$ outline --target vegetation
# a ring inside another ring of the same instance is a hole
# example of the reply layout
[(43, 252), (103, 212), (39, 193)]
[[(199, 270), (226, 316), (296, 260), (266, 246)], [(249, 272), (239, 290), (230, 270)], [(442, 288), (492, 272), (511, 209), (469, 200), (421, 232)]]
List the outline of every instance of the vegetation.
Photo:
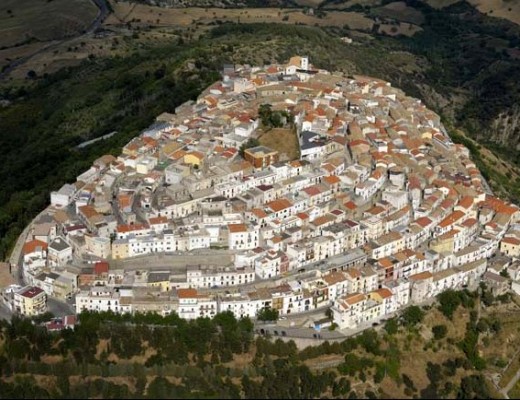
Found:
[(277, 321), (279, 317), (279, 312), (278, 310), (267, 307), (262, 309), (258, 311), (257, 318), (261, 321)]
[[(396, 319), (386, 323), (392, 333), (377, 333), (373, 328), (340, 342), (326, 342), (300, 350), (293, 341), (274, 340), (254, 335), (253, 323), (247, 318), (237, 320), (231, 313), (218, 314), (214, 319), (200, 318), (188, 322), (173, 314), (164, 317), (154, 314), (119, 315), (111, 313), (81, 313), (75, 330), (52, 333), (26, 319), (15, 318), (10, 322), (0, 321), (0, 396), (12, 398), (308, 398), (342, 398), (360, 396), (376, 398), (418, 397), (427, 398), (486, 398), (491, 396), (485, 376), (496, 368), (485, 359), (487, 353), (477, 350), (485, 337), (491, 334), (497, 342), (496, 349), (512, 356), (509, 349), (520, 341), (517, 329), (518, 319), (511, 320), (513, 329), (503, 331), (510, 314), (503, 312), (500, 304), (489, 306), (489, 312), (478, 317), (475, 304), (468, 304), (468, 308), (459, 307), (454, 313), (453, 320), (446, 318), (434, 307), (426, 311), (410, 308), (406, 313), (414, 317), (398, 323)], [(423, 337), (427, 331), (444, 332), (444, 338), (436, 338), (436, 345), (445, 349), (438, 352), (432, 351)], [(410, 324), (420, 315), (420, 323)], [(330, 360), (337, 360), (331, 367)]]
[(258, 114), (262, 122), (262, 126), (267, 129), (284, 127), (288, 124), (294, 124), (294, 118), (291, 114), (286, 111), (272, 111), (270, 104), (262, 104), (259, 108)]
[(420, 307), (416, 306), (410, 306), (404, 310), (401, 316), (402, 321), (405, 326), (413, 327), (421, 323), (423, 319), (425, 314), (421, 309)]
[(248, 141), (240, 146), (239, 153), (241, 157), (244, 157), (245, 150), (246, 150), (250, 148), (256, 147), (260, 145), (260, 142), (255, 138), (249, 138)]
[(437, 298), (440, 304), (439, 309), (447, 318), (451, 319), (458, 306), (462, 304), (465, 308), (471, 308), (473, 305), (473, 297), (469, 292), (465, 291), (456, 291), (451, 289), (443, 292), (438, 295)]
[(440, 324), (442, 325), (436, 325), (432, 327), (432, 332), (434, 336), (435, 339), (438, 340), (442, 339), (446, 336), (447, 332), (447, 328), (446, 325)]
[[(478, 13), (464, 1), (439, 11), (422, 2), (408, 0), (407, 5), (422, 13), (422, 31), (412, 36), (389, 37), (367, 31), (360, 36), (347, 27), (324, 28), (270, 24), (222, 24), (195, 41), (192, 34), (159, 46), (144, 46), (123, 57), (103, 58), (91, 57), (79, 66), (50, 75), (30, 73), (24, 86), (3, 86), (0, 98), (9, 102), (0, 109), (0, 128), (4, 162), (0, 168), (0, 258), (5, 258), (22, 229), (48, 203), (48, 194), (87, 169), (95, 158), (106, 153), (118, 154), (122, 145), (151, 123), (157, 115), (197, 96), (200, 91), (219, 77), (218, 71), (225, 62), (260, 64), (285, 61), (296, 53), (309, 55), (313, 63), (325, 69), (376, 76), (391, 81), (441, 114), (454, 141), (468, 146), (480, 170), (500, 194), (520, 200), (520, 180), (513, 180), (491, 164), (482, 145), (513, 165), (520, 166), (516, 145), (520, 140), (519, 132), (506, 123), (516, 116), (513, 105), (520, 103), (518, 84), (520, 68), (514, 52), (519, 44), (519, 27)], [(254, 338), (251, 321), (223, 313), (213, 320), (184, 321), (176, 316), (93, 314), (82, 314), (77, 330), (51, 334), (26, 320), (16, 318), (10, 323), (0, 322), (0, 397), (41, 398), (189, 397), (203, 398), (273, 397), (381, 397), (394, 386), (394, 396), (484, 398), (490, 396), (483, 373), (492, 368), (497, 356), (481, 344), (504, 336), (504, 358), (518, 338), (517, 321), (490, 313), (480, 317), (476, 310), (476, 293), (450, 292), (439, 296), (439, 307), (425, 312), (415, 305), (405, 310), (399, 320), (391, 319), (384, 325), (385, 336), (370, 330), (340, 343), (325, 343), (298, 351), (294, 343)], [(287, 115), (263, 108), (261, 119), (267, 129), (291, 123)], [(479, 301), (495, 312), (508, 297), (496, 298), (484, 287)], [(338, 367), (313, 370), (307, 366), (320, 362), (321, 356), (340, 356)], [(76, 146), (80, 143), (116, 130), (116, 136), (79, 150)], [(355, 45), (347, 46), (337, 38), (345, 35), (355, 37)], [(275, 321), (274, 310), (264, 310), (259, 317)], [(263, 6), (266, 2), (246, 1), (247, 5)], [(371, 6), (358, 9), (371, 15)], [(436, 340), (424, 342), (421, 333)]]

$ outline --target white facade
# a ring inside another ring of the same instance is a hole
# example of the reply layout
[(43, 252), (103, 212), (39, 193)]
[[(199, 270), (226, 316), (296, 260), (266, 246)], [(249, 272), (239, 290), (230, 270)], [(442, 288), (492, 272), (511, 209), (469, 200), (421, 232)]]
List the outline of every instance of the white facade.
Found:
[(255, 276), (253, 269), (249, 268), (219, 267), (221, 268), (213, 267), (187, 266), (187, 282), (190, 288), (209, 288), (233, 286), (247, 284), (254, 282)]

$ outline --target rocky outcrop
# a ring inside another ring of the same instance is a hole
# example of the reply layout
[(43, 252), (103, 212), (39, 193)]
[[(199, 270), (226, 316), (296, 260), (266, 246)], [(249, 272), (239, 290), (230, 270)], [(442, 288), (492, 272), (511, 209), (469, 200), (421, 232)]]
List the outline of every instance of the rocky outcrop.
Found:
[(491, 140), (505, 146), (514, 146), (516, 150), (520, 150), (520, 104), (514, 104), (509, 110), (501, 112), (497, 116), (492, 122), (490, 128)]

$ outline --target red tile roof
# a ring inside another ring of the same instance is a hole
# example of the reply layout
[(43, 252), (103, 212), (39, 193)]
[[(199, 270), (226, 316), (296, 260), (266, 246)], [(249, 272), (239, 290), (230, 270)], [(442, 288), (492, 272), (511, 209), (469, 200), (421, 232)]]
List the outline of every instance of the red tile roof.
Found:
[(28, 298), (33, 298), (38, 295), (44, 292), (43, 290), (37, 287), (31, 287), (29, 288), (23, 292), (19, 293), (22, 296)]
[(39, 240), (31, 240), (33, 241), (26, 242), (23, 247), (23, 252), (24, 254), (28, 254), (45, 250), (47, 250), (48, 245), (44, 242)]

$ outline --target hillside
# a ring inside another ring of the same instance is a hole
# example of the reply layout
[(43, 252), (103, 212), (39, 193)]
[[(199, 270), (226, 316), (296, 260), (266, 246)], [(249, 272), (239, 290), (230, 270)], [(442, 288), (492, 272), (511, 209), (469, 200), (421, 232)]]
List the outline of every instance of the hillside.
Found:
[(236, 321), (231, 314), (220, 314), (214, 319), (181, 320), (176, 316), (118, 316), (111, 314), (80, 314), (81, 324), (73, 331), (50, 333), (26, 320), (14, 319), (11, 324), (0, 323), (0, 392), (2, 397), (75, 398), (262, 398), (350, 398), (358, 397), (373, 398), (501, 398), (496, 389), (506, 386), (519, 367), (516, 357), (520, 348), (520, 336), (517, 329), (520, 307), (507, 296), (494, 300), (486, 293), (482, 299), (472, 292), (446, 292), (438, 305), (421, 308), (414, 306), (405, 310), (398, 321), (390, 320), (378, 332), (370, 330), (342, 342), (321, 344), (298, 351), (294, 341), (270, 340), (254, 336), (254, 327), (248, 319)]

